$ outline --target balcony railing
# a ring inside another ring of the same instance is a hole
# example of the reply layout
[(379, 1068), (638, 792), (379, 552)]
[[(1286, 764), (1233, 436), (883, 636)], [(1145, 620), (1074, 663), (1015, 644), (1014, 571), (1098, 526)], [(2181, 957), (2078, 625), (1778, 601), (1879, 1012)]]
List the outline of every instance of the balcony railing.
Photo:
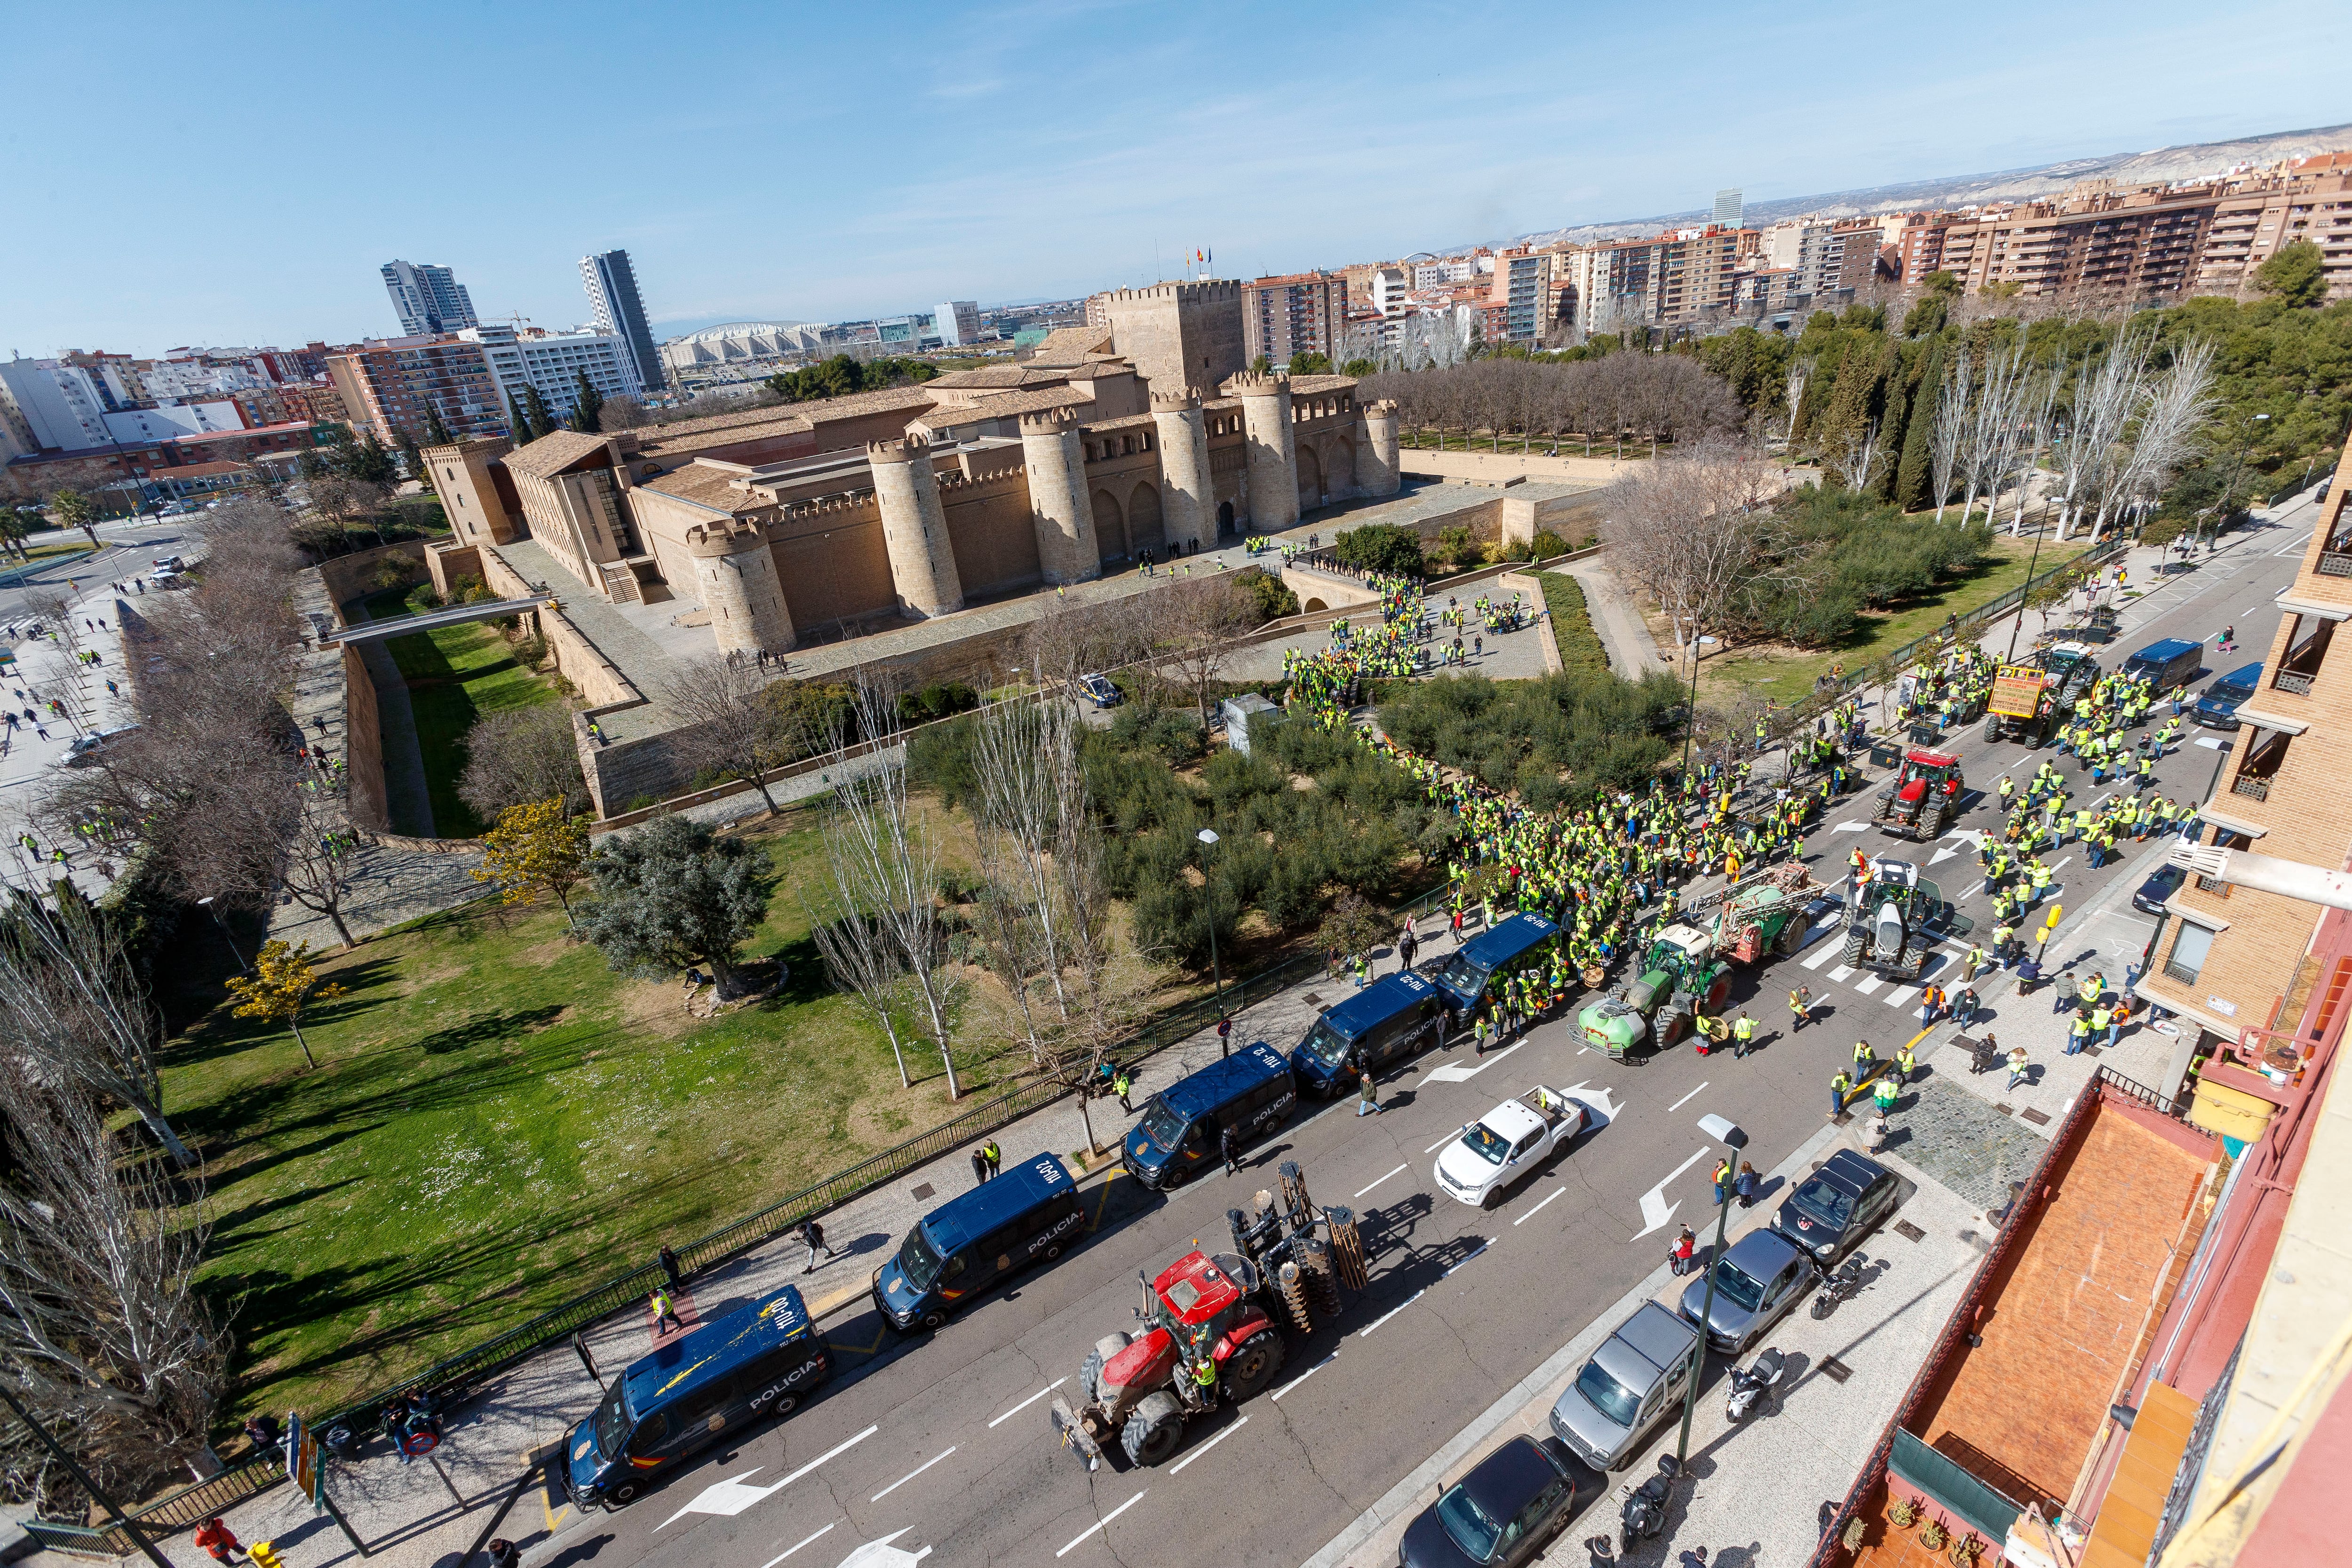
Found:
[(2275, 689), (2297, 695), (2308, 695), (2313, 688), (2314, 676), (2281, 670), (2273, 682)]
[(2315, 569), (2318, 574), (2340, 577), (2352, 577), (2352, 551), (2324, 549), (2320, 553)]
[(2233, 781), (2231, 787), (2232, 793), (2258, 801), (2266, 801), (2271, 784), (2270, 779), (2241, 777)]
[(2163, 973), (2169, 978), (2186, 985), (2194, 985), (2198, 981), (2200, 970), (2168, 960), (2163, 968)]

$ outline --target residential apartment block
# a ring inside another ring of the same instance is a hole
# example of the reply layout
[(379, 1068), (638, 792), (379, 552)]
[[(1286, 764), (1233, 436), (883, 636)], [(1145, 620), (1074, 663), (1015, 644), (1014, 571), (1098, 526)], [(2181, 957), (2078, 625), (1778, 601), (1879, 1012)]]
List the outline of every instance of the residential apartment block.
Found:
[(380, 270), (404, 333), (411, 336), (447, 332), (478, 324), (467, 290), (456, 281), (451, 268), (431, 264), (414, 264), (396, 259), (383, 265)]
[(389, 446), (404, 432), (422, 440), (427, 430), (426, 406), (437, 407), (443, 423), (454, 436), (493, 436), (507, 432), (507, 414), (499, 386), (481, 343), (449, 332), (371, 341), (330, 355), (327, 362), (331, 381), (356, 430), (370, 430)]
[(2252, 289), (2254, 270), (2284, 245), (2307, 239), (2320, 247), (2330, 299), (2352, 298), (2352, 153), (2338, 153), (2294, 163), (2279, 176), (2243, 186), (2215, 203), (2197, 274), (2198, 290), (2244, 295)]
[[(2340, 872), (2352, 856), (2352, 816), (2346, 813), (2346, 778), (2352, 773), (2352, 636), (2335, 647), (2336, 630), (2352, 614), (2352, 465), (2346, 465), (2331, 487), (2296, 578), (2277, 602), (2286, 613), (2263, 660), (2261, 688), (2237, 710), (2241, 726), (2203, 815), (2208, 843)], [(2274, 1027), (2273, 1009), (2297, 987), (2315, 913), (2307, 902), (2192, 876), (2172, 899), (2140, 991), (2213, 1037), (2234, 1042), (2244, 1026)], [(2258, 1095), (2259, 1085), (2240, 1083), (2242, 1071), (2228, 1081)]]
[(1555, 255), (1573, 294), (1574, 321), (1580, 331), (1606, 332), (1638, 324), (1693, 323), (1733, 306), (1744, 231), (1707, 227), (1679, 230), (1650, 237), (1608, 242)]
[(631, 359), (635, 378), (643, 389), (659, 389), (665, 383), (665, 366), (658, 353), (628, 253), (621, 248), (582, 258), (578, 265), (592, 304), (594, 322), (601, 331), (622, 340)]
[(1295, 355), (1310, 352), (1331, 354), (1349, 310), (1344, 273), (1318, 271), (1245, 280), (1242, 288), (1244, 362), (1253, 363), (1262, 354), (1277, 366), (1287, 364)]
[(1552, 274), (1553, 253), (1517, 249), (1496, 254), (1490, 289), (1480, 308), (1482, 336), (1489, 347), (1511, 344), (1532, 346), (1539, 343), (1549, 323), (1551, 293), (1547, 287)]
[(639, 395), (645, 390), (637, 376), (634, 357), (625, 338), (604, 332), (545, 333), (496, 325), (466, 329), (456, 335), (461, 340), (479, 344), (496, 385), (497, 410), (508, 416), (526, 386), (537, 389), (551, 413), (568, 421), (577, 405), (579, 383), (583, 375), (603, 398)]

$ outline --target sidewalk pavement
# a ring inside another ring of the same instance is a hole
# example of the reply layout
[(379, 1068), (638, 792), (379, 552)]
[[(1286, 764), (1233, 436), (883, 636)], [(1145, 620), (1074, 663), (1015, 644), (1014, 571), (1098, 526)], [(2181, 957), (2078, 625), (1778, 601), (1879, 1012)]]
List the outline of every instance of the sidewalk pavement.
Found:
[[(157, 591), (120, 596), (110, 583), (100, 582), (76, 595), (67, 611), (73, 635), (27, 637), (15, 645), (16, 667), (0, 683), (0, 698), (19, 721), (0, 750), (0, 830), (10, 847), (5, 879), (16, 886), (43, 890), (56, 879), (49, 836), (32, 824), (32, 816), (79, 735), (128, 722), (133, 711), (121, 642), (122, 618), (163, 596)], [(91, 850), (79, 838), (68, 843), (68, 874), (81, 891), (95, 898), (111, 883), (107, 866), (119, 863), (121, 856)], [(37, 863), (25, 853), (18, 836), (30, 830), (42, 847)], [(71, 718), (58, 718), (47, 710), (49, 698), (61, 700)], [(83, 651), (98, 653), (100, 662), (93, 668), (77, 658)], [(47, 741), (36, 734), (37, 722), (49, 732)], [(19, 630), (32, 619), (29, 612), (18, 623)], [(29, 707), (38, 718), (23, 717)]]
[[(557, 1439), (594, 1407), (600, 1393), (569, 1346), (557, 1344), (477, 1389), (450, 1416), (436, 1458), (467, 1504), (460, 1510), (431, 1464), (398, 1464), (381, 1437), (371, 1439), (360, 1462), (331, 1466), (329, 1489), (372, 1552), (370, 1563), (391, 1568), (454, 1568), (522, 1472), (531, 1451)], [(791, 1285), (799, 1287), (818, 1325), (866, 1300), (872, 1270), (919, 1217), (971, 1184), (968, 1149), (958, 1148), (822, 1216), (835, 1257), (805, 1275), (806, 1247), (791, 1234), (688, 1277), (674, 1301), (688, 1326)], [(334, 1526), (289, 1487), (280, 1485), (236, 1505), (223, 1517), (239, 1538), (299, 1548), (299, 1568), (331, 1568), (358, 1560)], [(1041, 1149), (1067, 1157), (1086, 1147), (1086, 1119), (1101, 1144), (1114, 1149), (1131, 1120), (1109, 1096), (1080, 1103), (1066, 1096), (995, 1133), (1011, 1163)], [(1235, 1016), (1232, 1045), (1261, 1039), (1286, 1050), (1322, 1010), (1353, 989), (1317, 974)], [(656, 1344), (649, 1303), (641, 1302), (583, 1331), (590, 1354), (608, 1378)], [(1151, 1094), (1219, 1057), (1213, 1025), (1141, 1063), (1130, 1098), (1139, 1111)], [(526, 1550), (563, 1522), (535, 1489), (526, 1493), (499, 1529)], [(204, 1552), (183, 1532), (159, 1543), (174, 1568), (211, 1568)], [(1444, 948), (1444, 920), (1431, 914), (1417, 923), (1427, 952)], [(50, 1553), (36, 1560), (37, 1568), (68, 1568), (70, 1560)], [(1115, 1164), (1080, 1179), (1081, 1189), (1097, 1187)]]
[(1661, 652), (1626, 590), (1600, 557), (1593, 557), (1549, 569), (1575, 577), (1584, 593), (1588, 615), (1603, 643), (1612, 672), (1637, 682), (1654, 669), (1673, 668), (1668, 657)]
[[(1883, 1227), (1861, 1245), (1867, 1287), (1824, 1321), (1810, 1317), (1810, 1289), (1759, 1342), (1782, 1350), (1788, 1364), (1771, 1396), (1737, 1426), (1725, 1417), (1728, 1363), (1711, 1353), (1696, 1405), (1685, 1480), (1675, 1489), (1662, 1533), (1612, 1560), (1634, 1568), (1692, 1561), (1691, 1548), (1703, 1545), (1712, 1568), (1748, 1568), (1803, 1562), (1819, 1542), (1819, 1503), (1845, 1494), (1990, 1243), (1990, 1233), (1967, 1200), (1896, 1160), (1889, 1163), (1916, 1187)], [(1678, 1279), (1664, 1264), (1310, 1559), (1305, 1568), (1373, 1568), (1394, 1562), (1405, 1529), (1465, 1467), (1514, 1436), (1549, 1436), (1549, 1412), (1598, 1346), (1645, 1300), (1674, 1309), (1696, 1274)], [(1583, 1542), (1607, 1534), (1612, 1555), (1623, 1489), (1657, 1473), (1657, 1457), (1675, 1450), (1680, 1423), (1670, 1419), (1644, 1450), (1604, 1481), (1578, 1464), (1579, 1511), (1541, 1556), (1553, 1564), (1602, 1563)], [(1766, 1224), (1791, 1188), (1840, 1148), (1857, 1148), (1853, 1130), (1825, 1127), (1771, 1172), (1753, 1209), (1732, 1208), (1728, 1243)]]

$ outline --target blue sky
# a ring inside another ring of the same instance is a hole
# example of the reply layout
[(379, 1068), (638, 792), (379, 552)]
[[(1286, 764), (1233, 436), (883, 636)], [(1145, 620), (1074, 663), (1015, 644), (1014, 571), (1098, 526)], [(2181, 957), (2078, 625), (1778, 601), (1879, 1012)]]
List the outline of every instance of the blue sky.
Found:
[(396, 330), (376, 268), (394, 257), (453, 265), (483, 313), (564, 326), (587, 315), (574, 262), (592, 248), (628, 247), (657, 326), (739, 319), (824, 320), (929, 308), (940, 300), (1055, 298), (1174, 273), (1177, 256), (1205, 245), (1229, 277), (1345, 263), (1477, 238), (1707, 205), (1717, 185), (1743, 185), (1750, 201), (2352, 121), (2342, 79), (2352, 12), (2336, 0), (1919, 5), (1113, 4), (1063, 0), (995, 6), (409, 0), (405, 5), (33, 5), (8, 13), (10, 113), (0, 123), (0, 353), (349, 340)]

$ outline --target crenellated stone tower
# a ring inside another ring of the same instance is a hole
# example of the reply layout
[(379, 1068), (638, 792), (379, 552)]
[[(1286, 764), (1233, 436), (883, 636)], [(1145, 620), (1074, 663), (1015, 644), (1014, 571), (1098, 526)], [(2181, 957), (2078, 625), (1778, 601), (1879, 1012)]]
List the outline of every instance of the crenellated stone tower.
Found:
[(1097, 579), (1101, 574), (1099, 542), (1091, 525), (1091, 511), (1079, 418), (1074, 409), (1063, 407), (1020, 415), (1019, 422), (1041, 573), (1045, 583), (1058, 584)]
[(1363, 437), (1358, 442), (1357, 481), (1361, 494), (1371, 497), (1394, 496), (1401, 489), (1401, 457), (1398, 403), (1385, 399), (1360, 405)]
[(1299, 516), (1298, 496), (1290, 384), (1286, 376), (1245, 373), (1234, 376), (1226, 384), (1242, 401), (1245, 442), (1245, 468), (1251, 524), (1255, 532), (1273, 533), (1295, 525)]
[(887, 555), (899, 607), (930, 618), (962, 609), (963, 595), (927, 439), (916, 435), (902, 438), (867, 444), (867, 453), (882, 521)]
[(1163, 483), (1162, 517), (1169, 543), (1180, 549), (1210, 549), (1217, 544), (1217, 511), (1202, 395), (1197, 389), (1187, 387), (1172, 394), (1152, 393), (1150, 407), (1159, 440)]
[(796, 635), (764, 528), (748, 519), (733, 519), (689, 527), (684, 533), (685, 547), (692, 559), (700, 601), (709, 613), (711, 628), (720, 651), (782, 651), (794, 646)]

